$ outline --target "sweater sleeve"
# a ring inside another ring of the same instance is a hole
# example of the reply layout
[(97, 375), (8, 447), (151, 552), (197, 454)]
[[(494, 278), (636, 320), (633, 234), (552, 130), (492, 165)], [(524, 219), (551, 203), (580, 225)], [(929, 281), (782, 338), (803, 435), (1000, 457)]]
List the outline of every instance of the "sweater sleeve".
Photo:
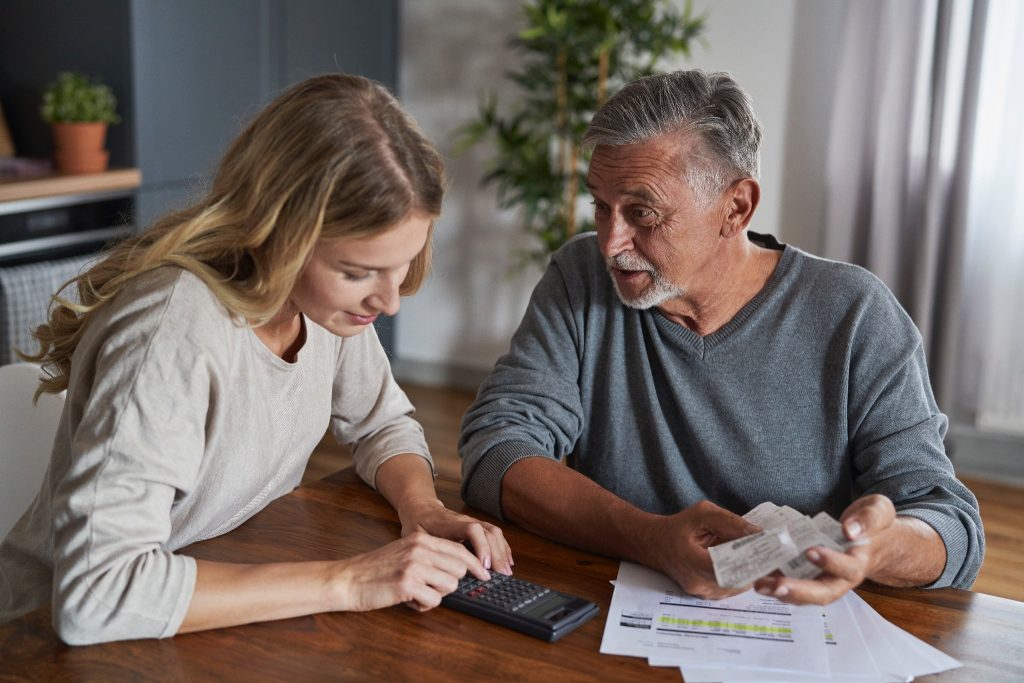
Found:
[(572, 451), (583, 430), (583, 412), (579, 388), (581, 337), (573, 306), (556, 255), (533, 293), (525, 316), (512, 339), (509, 352), (498, 360), (492, 372), (482, 385), (476, 400), (464, 416), (460, 441), (463, 480), (462, 496), (470, 505), (496, 516), (502, 517), (500, 496), (501, 482), (507, 469), (518, 460), (533, 456), (542, 456), (560, 460)]
[(331, 430), (338, 442), (352, 445), (356, 471), (369, 486), (374, 487), (377, 468), (394, 455), (409, 453), (423, 457), (436, 475), (433, 462), (420, 424), (412, 417), (414, 408), (393, 377), (386, 354), (372, 326), (359, 335), (339, 340), (339, 352), (333, 390)]
[(946, 548), (947, 558), (943, 573), (929, 588), (948, 587), (971, 588), (983, 561), (985, 544), (984, 532), (976, 498), (956, 477), (943, 445), (948, 419), (938, 409), (931, 388), (919, 333), (894, 299), (887, 312), (885, 302), (877, 301), (869, 322), (862, 327), (860, 336), (863, 341), (853, 355), (851, 366), (849, 421), (855, 480), (854, 495), (883, 494), (892, 500), (899, 515), (915, 517), (931, 525), (940, 536)]
[(170, 636), (177, 632), (190, 603), (196, 579), (195, 560), (172, 552), (166, 545), (171, 534), (170, 509), (177, 495), (192, 490), (204, 451), (206, 418), (211, 392), (210, 366), (201, 350), (206, 332), (195, 329), (187, 310), (179, 310), (181, 318), (167, 312), (169, 296), (141, 295), (105, 324), (100, 339), (86, 343), (95, 355), (75, 357), (77, 380), (92, 383), (85, 398), (69, 396), (68, 409), (82, 412), (71, 439), (72, 459), (55, 490), (52, 536), (54, 546), (53, 617), (56, 633), (69, 644)]

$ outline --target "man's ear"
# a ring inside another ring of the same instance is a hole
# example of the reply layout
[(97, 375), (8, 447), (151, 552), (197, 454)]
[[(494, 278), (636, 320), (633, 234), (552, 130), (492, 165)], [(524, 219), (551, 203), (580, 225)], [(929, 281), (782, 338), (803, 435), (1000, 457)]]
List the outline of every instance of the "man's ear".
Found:
[(749, 224), (760, 199), (760, 187), (758, 182), (752, 178), (744, 178), (733, 183), (725, 192), (727, 202), (723, 219), (721, 231), (721, 236), (728, 239), (740, 234)]

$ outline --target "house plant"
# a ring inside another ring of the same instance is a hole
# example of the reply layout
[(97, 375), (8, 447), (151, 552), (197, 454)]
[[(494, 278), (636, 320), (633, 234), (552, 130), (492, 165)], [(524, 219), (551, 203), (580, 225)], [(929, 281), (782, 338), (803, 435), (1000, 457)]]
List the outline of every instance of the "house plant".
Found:
[(457, 130), (459, 151), (486, 139), (493, 141), (496, 150), (480, 183), (497, 187), (500, 207), (522, 209), (525, 230), (537, 238), (537, 247), (521, 255), (523, 263), (546, 262), (549, 255), (579, 231), (593, 230), (593, 222), (576, 209), (579, 197), (586, 194), (585, 179), (587, 158), (581, 156), (578, 144), (595, 110), (624, 83), (653, 72), (660, 59), (675, 52), (689, 56), (691, 43), (704, 31), (704, 16), (694, 16), (690, 0), (679, 9), (672, 0), (524, 0), (527, 27), (510, 40), (524, 58), (520, 65), (506, 74), (523, 92), (521, 99), (505, 110), (500, 110), (493, 94), (482, 101), (477, 118)]
[(63, 72), (45, 89), (40, 112), (43, 120), (51, 124), (55, 143), (55, 160), (58, 170), (68, 173), (88, 173), (101, 172), (107, 168), (109, 155), (104, 148), (107, 126), (121, 121), (116, 112), (116, 99), (109, 87), (98, 80), (76, 72)]

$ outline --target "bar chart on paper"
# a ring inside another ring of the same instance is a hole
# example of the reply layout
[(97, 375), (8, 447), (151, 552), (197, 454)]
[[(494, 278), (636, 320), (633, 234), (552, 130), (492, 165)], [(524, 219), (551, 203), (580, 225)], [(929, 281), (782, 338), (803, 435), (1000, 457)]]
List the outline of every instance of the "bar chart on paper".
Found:
[(665, 576), (636, 564), (621, 562), (600, 649), (601, 653), (643, 657), (653, 666), (680, 667), (687, 681), (727, 681), (731, 683), (751, 683), (764, 680), (809, 683), (827, 680), (860, 683), (907, 681), (915, 676), (956, 668), (961, 664), (881, 618), (854, 592), (826, 606), (793, 606), (751, 591), (716, 601), (689, 596)]
[[(657, 627), (658, 631), (665, 634), (716, 636), (786, 642), (793, 642), (793, 633), (790, 610), (769, 598), (760, 599), (735, 606), (723, 606), (722, 601), (701, 600), (667, 594), (662, 602)], [(686, 616), (679, 614), (678, 610), (685, 610)]]

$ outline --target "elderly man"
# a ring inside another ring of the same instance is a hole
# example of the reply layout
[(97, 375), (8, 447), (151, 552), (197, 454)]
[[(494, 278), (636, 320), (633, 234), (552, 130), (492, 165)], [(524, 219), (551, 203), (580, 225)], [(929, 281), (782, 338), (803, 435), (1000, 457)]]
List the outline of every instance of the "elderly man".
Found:
[(583, 140), (593, 151), (587, 182), (593, 197), (596, 232), (573, 239), (554, 255), (507, 354), (499, 360), (464, 419), (460, 447), (463, 464), (463, 497), (471, 504), (561, 542), (646, 565), (673, 577), (687, 592), (709, 598), (730, 594), (715, 583), (707, 546), (757, 530), (737, 515), (767, 500), (812, 515), (823, 510), (841, 519), (847, 537), (867, 541), (844, 552), (815, 547), (806, 554), (824, 572), (814, 580), (769, 575), (754, 584), (759, 591), (795, 603), (828, 603), (866, 579), (894, 586), (970, 587), (983, 560), (984, 536), (975, 496), (956, 479), (942, 443), (947, 421), (933, 399), (919, 332), (885, 285), (862, 268), (818, 258), (748, 229), (759, 200), (758, 167), (761, 130), (747, 94), (726, 74), (692, 70), (643, 78), (626, 86), (597, 112)]

